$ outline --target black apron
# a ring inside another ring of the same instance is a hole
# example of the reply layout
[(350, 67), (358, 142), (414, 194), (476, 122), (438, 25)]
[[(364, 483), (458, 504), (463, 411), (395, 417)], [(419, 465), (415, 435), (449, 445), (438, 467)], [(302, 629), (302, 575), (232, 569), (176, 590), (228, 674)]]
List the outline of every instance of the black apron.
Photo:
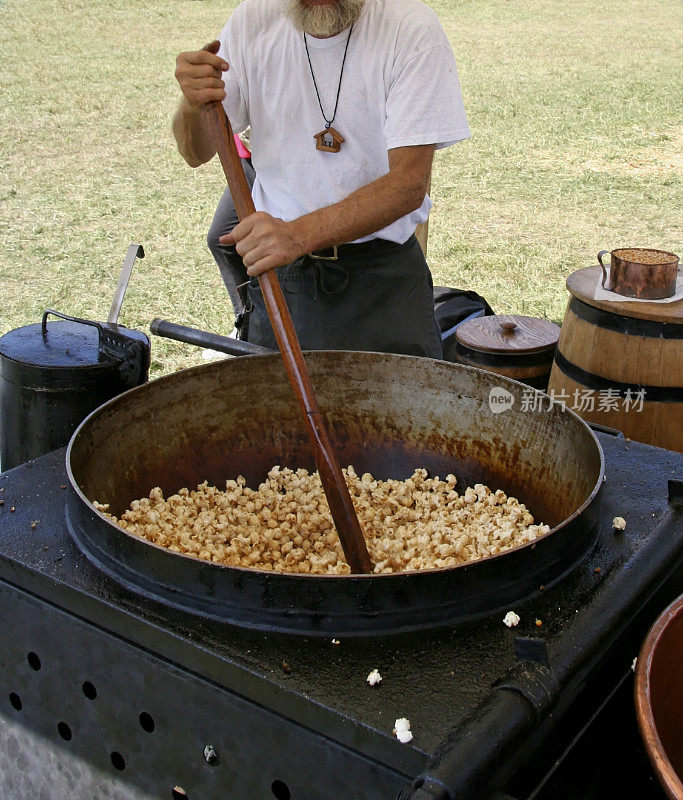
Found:
[[(442, 358), (442, 346), (435, 318), (432, 277), (417, 239), (412, 235), (404, 245), (382, 240), (339, 247), (337, 261), (322, 260), (306, 255), (276, 271), (303, 350), (352, 350), (382, 352)], [(257, 278), (251, 278), (248, 288), (248, 341), (273, 349), (278, 349)]]

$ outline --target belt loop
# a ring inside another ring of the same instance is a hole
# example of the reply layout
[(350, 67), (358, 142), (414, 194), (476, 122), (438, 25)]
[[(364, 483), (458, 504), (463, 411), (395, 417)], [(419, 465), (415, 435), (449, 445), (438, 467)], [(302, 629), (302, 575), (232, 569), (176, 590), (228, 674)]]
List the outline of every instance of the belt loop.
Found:
[[(321, 291), (326, 295), (336, 295), (345, 291), (349, 284), (350, 278), (348, 270), (341, 262), (337, 264), (331, 264), (327, 266), (315, 265), (320, 283)], [(338, 279), (335, 286), (333, 278)]]

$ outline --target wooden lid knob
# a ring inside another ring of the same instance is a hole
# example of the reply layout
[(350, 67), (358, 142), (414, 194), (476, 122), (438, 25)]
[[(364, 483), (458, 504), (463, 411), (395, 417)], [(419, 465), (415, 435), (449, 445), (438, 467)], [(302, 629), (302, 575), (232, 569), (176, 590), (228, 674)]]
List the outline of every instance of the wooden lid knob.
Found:
[(506, 333), (510, 333), (517, 328), (517, 323), (510, 321), (504, 321), (500, 323), (501, 329)]

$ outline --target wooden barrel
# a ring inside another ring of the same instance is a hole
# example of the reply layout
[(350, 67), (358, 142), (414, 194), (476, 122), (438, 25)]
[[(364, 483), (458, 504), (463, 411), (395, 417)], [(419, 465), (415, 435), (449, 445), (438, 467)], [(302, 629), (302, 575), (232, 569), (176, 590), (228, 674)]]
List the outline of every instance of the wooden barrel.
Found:
[(560, 400), (586, 420), (620, 430), (629, 438), (683, 453), (683, 301), (667, 303), (596, 300), (593, 295), (602, 270), (597, 266), (579, 270), (568, 277), (567, 286), (571, 296), (562, 327), (547, 392)]
[(521, 316), (500, 315), (479, 317), (462, 323), (456, 330), (455, 345), (455, 359), (460, 363), (481, 368), (520, 381), (538, 389), (546, 390), (560, 331), (558, 326), (547, 320)]

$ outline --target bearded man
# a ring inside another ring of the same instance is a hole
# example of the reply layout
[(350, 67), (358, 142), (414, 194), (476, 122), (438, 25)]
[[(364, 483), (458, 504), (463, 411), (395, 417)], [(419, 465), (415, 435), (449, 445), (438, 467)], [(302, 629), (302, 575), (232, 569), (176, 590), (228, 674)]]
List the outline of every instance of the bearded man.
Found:
[(256, 212), (219, 238), (233, 264), (248, 273), (248, 340), (275, 349), (276, 345), (256, 276), (269, 269), (276, 268), (303, 349), (354, 349), (442, 357), (441, 343), (434, 317), (431, 275), (413, 230), (427, 218), (431, 205), (427, 192), (434, 151), (469, 137), (453, 52), (435, 13), (419, 0), (246, 0), (234, 11), (219, 38), (200, 51), (179, 54), (175, 74), (184, 95), (172, 125), (180, 153), (192, 167), (205, 163), (216, 154), (202, 105), (221, 100), (235, 131), (251, 127), (251, 148), (255, 178), (252, 191)]

